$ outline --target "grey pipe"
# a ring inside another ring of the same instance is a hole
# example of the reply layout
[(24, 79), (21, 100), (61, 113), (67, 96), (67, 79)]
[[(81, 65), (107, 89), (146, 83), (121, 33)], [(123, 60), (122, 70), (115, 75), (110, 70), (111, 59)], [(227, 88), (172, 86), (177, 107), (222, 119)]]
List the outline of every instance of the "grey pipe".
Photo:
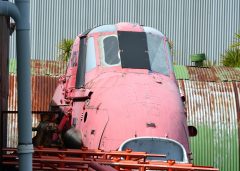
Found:
[(18, 132), (19, 130), (18, 137), (18, 143), (19, 165), (19, 171), (32, 171), (32, 155), (33, 151), (32, 138), (32, 126), (31, 103), (31, 92), (30, 57), (30, 25), (29, 21), (30, 17), (30, 9), (29, 4), (30, 6), (29, 0), (15, 0), (15, 4), (5, 1), (0, 1), (0, 15), (9, 16), (15, 20), (16, 24), (17, 60), (17, 71), (18, 93)]

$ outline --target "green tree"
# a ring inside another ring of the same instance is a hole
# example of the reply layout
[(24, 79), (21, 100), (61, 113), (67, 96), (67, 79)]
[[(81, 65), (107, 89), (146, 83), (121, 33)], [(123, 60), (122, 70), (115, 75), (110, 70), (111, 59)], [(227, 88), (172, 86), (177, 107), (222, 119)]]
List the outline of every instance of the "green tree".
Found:
[(240, 32), (239, 34), (235, 34), (236, 39), (237, 41), (230, 46), (233, 48), (240, 48)]
[(222, 56), (221, 54), (222, 58), (222, 63), (224, 66), (231, 67), (240, 67), (240, 34), (236, 34), (236, 37), (237, 41), (233, 43), (230, 47), (230, 49), (228, 49)]
[(231, 67), (240, 67), (240, 48), (232, 48), (228, 50), (227, 50), (223, 56), (222, 54), (222, 63), (224, 66)]
[(59, 58), (64, 61), (68, 61), (69, 57), (70, 59), (71, 53), (71, 48), (74, 42), (74, 40), (70, 39), (64, 39), (60, 42), (59, 46), (60, 52)]

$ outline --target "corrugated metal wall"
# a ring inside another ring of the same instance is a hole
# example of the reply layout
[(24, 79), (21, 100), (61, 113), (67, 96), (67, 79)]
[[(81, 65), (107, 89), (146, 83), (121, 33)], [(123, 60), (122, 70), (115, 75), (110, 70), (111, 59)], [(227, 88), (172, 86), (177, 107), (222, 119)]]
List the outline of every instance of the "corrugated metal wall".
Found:
[[(190, 138), (191, 142), (191, 148), (193, 155), (193, 163), (200, 165), (212, 165), (219, 168), (222, 171), (240, 171), (240, 166), (239, 162), (240, 158), (239, 139), (239, 124), (238, 126), (239, 118), (239, 114), (237, 110), (240, 104), (237, 104), (237, 100), (239, 103), (239, 82), (236, 83), (232, 82), (205, 82), (199, 81), (179, 80), (181, 91), (185, 93), (186, 99), (186, 106), (188, 117), (188, 124), (196, 127), (198, 131), (198, 136)], [(238, 85), (234, 90), (234, 87), (236, 84)]]
[[(48, 111), (49, 109), (49, 105), (52, 98), (53, 94), (58, 82), (58, 78), (54, 77), (46, 76), (32, 76), (32, 102), (32, 111)], [(9, 91), (8, 106), (8, 110), (11, 111), (17, 111), (17, 86), (16, 75), (10, 75), (9, 78)]]
[[(49, 105), (58, 82), (58, 78), (54, 76), (46, 75), (44, 76), (32, 76), (31, 80), (32, 88), (32, 111), (48, 111), (49, 109)], [(5, 134), (7, 141), (7, 147), (17, 147), (18, 139), (17, 140), (18, 135), (17, 118), (17, 113), (13, 112), (6, 115), (6, 112), (4, 116), (7, 116), (7, 134)], [(8, 107), (8, 111), (17, 111), (17, 86), (16, 75), (14, 74), (10, 74), (9, 79), (9, 90)], [(33, 119), (32, 123), (33, 127), (37, 127), (42, 117), (38, 114), (33, 114), (32, 117)], [(33, 132), (33, 137), (36, 133), (37, 132)]]
[[(31, 63), (31, 81), (32, 91), (31, 89), (32, 95), (32, 111), (45, 111), (49, 110), (49, 105), (54, 92), (58, 82), (59, 77), (65, 73), (67, 63), (66, 62), (58, 61), (50, 61), (32, 60)], [(16, 69), (16, 60), (12, 59), (9, 62), (9, 74), (10, 72), (9, 81), (9, 89), (8, 96), (9, 94), (8, 103), (8, 110), (11, 111), (17, 111), (17, 90)]]
[[(100, 0), (40, 0), (31, 0), (31, 40), (32, 44), (31, 53), (33, 59), (56, 60), (59, 54), (57, 46), (62, 39), (67, 38), (74, 38), (80, 33), (91, 27), (103, 24), (115, 23), (123, 21), (140, 23), (141, 24), (154, 27), (158, 29), (168, 36), (174, 43), (174, 62), (178, 64), (191, 65), (189, 54), (202, 53), (206, 53), (208, 60), (220, 62), (220, 56), (234, 40), (234, 34), (240, 31), (240, 0)], [(11, 39), (11, 50), (10, 57), (15, 57), (15, 34)]]

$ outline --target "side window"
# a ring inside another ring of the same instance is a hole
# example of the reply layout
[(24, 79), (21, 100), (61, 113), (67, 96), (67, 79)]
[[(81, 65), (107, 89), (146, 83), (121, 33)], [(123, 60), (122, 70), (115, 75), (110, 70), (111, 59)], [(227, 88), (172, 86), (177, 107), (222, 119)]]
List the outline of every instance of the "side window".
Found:
[(120, 65), (119, 49), (119, 46), (117, 36), (113, 35), (109, 36), (100, 38), (100, 43), (101, 61), (101, 65), (104, 66), (116, 66)]
[(103, 41), (104, 49), (105, 59), (105, 63), (109, 64), (110, 65), (114, 65), (119, 63), (120, 61), (120, 59), (118, 55), (118, 41), (116, 36), (109, 36), (111, 37), (106, 37)]
[(88, 38), (87, 45), (86, 60), (86, 72), (88, 72), (95, 68), (96, 66), (96, 56), (95, 52), (94, 39), (95, 38), (92, 37)]
[(148, 33), (147, 36), (148, 46), (148, 50), (150, 58), (151, 67), (152, 71), (158, 72), (163, 74), (165, 75), (169, 75), (168, 66), (168, 54), (167, 56), (168, 51), (166, 51), (165, 40), (159, 36), (154, 34)]

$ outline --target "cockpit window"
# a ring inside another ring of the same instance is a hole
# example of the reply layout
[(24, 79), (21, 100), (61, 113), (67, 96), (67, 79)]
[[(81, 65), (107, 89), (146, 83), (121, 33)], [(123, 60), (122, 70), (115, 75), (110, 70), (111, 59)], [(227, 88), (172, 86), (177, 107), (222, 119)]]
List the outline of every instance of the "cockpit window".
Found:
[(99, 40), (100, 50), (100, 57), (101, 65), (105, 67), (116, 66), (122, 66), (122, 68), (148, 69), (153, 72), (157, 72), (169, 76), (169, 70), (171, 70), (171, 66), (169, 47), (167, 41), (163, 35), (157, 34), (150, 32), (136, 32), (118, 31), (117, 34), (110, 35), (100, 36)]
[(118, 51), (119, 47), (118, 44), (118, 40), (116, 35), (110, 35), (112, 36), (107, 36), (103, 37), (100, 39), (102, 47), (101, 48), (101, 65), (104, 66), (116, 66), (120, 65), (120, 59)]
[(88, 38), (87, 45), (86, 60), (86, 72), (88, 72), (95, 68), (96, 66), (96, 57), (95, 50), (94, 39), (95, 38), (92, 37)]
[(146, 33), (144, 32), (132, 32), (120, 31), (118, 32), (119, 46), (121, 59), (121, 63), (123, 68), (130, 68), (143, 69), (147, 69), (151, 70), (148, 51)]
[(103, 41), (104, 46), (105, 62), (106, 63), (109, 65), (115, 65), (119, 63), (120, 61), (120, 59), (118, 53), (118, 40), (116, 36), (109, 36), (111, 37), (106, 37)]
[(169, 56), (169, 51), (167, 50), (166, 43), (164, 38), (157, 35), (151, 33), (147, 33), (148, 45), (148, 51), (150, 59), (151, 67), (151, 69), (152, 71), (161, 73), (165, 75), (169, 75), (167, 60)]

